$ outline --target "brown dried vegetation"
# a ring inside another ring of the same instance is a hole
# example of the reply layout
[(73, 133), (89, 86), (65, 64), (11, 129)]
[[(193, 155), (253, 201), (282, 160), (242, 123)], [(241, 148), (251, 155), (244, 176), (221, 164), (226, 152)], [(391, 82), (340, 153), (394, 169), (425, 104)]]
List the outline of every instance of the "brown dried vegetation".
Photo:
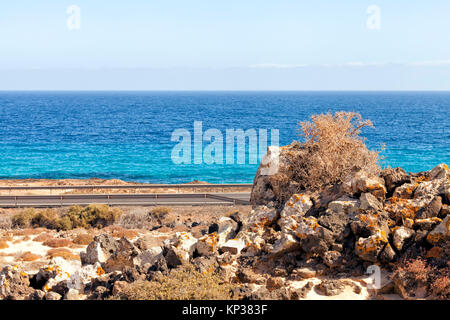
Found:
[(326, 186), (342, 182), (342, 180), (354, 171), (363, 170), (373, 174), (378, 174), (381, 169), (379, 165), (380, 155), (379, 151), (370, 151), (365, 144), (365, 139), (360, 137), (361, 129), (365, 127), (371, 127), (373, 126), (370, 120), (363, 120), (360, 114), (351, 112), (347, 112), (341, 111), (334, 114), (326, 113), (328, 114), (313, 115), (310, 122), (306, 121), (298, 124), (301, 126), (300, 135), (304, 140), (301, 147), (304, 151), (299, 158), (292, 161), (293, 180), (299, 182), (304, 189), (313, 190), (321, 189)]

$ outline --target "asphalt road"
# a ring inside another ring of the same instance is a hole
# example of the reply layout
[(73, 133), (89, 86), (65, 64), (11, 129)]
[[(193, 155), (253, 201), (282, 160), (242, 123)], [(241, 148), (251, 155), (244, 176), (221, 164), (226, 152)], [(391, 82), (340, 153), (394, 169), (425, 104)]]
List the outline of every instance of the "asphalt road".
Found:
[(93, 203), (101, 203), (111, 205), (145, 206), (166, 205), (220, 205), (249, 204), (250, 193), (246, 192), (239, 192), (237, 193), (195, 193), (189, 194), (185, 193), (175, 194), (93, 194), (67, 195), (53, 195), (25, 196), (0, 196), (0, 207), (4, 208), (13, 207), (53, 207), (77, 205), (87, 205)]

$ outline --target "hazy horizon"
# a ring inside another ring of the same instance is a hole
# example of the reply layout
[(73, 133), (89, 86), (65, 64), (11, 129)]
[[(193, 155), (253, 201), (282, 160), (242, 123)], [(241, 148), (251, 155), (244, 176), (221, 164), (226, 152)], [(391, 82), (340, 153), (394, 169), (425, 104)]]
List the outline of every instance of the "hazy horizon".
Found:
[(315, 3), (300, 0), (260, 1), (255, 0), (218, 2), (195, 0), (188, 3), (180, 0), (158, 1), (131, 0), (126, 3), (112, 3), (105, 0), (91, 1), (20, 0), (0, 4), (0, 33), (3, 48), (0, 52), (0, 90), (96, 90), (178, 91), (182, 90), (221, 91), (428, 91), (450, 91), (450, 3), (444, 0), (416, 1), (399, 0), (394, 2), (385, 0), (371, 1), (352, 0), (341, 2), (325, 0)]

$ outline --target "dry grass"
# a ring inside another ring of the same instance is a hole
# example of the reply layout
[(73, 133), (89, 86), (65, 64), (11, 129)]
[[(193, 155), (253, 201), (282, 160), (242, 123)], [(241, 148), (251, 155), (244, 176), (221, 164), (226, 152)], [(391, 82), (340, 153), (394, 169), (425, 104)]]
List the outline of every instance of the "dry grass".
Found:
[(310, 122), (301, 122), (300, 136), (304, 139), (302, 146), (305, 152), (297, 159), (292, 162), (293, 180), (300, 183), (303, 189), (315, 190), (341, 182), (347, 176), (354, 171), (361, 170), (365, 170), (369, 173), (378, 174), (381, 169), (378, 163), (380, 159), (379, 152), (370, 150), (366, 147), (364, 138), (360, 137), (361, 129), (365, 127), (372, 127), (370, 120), (363, 120), (360, 114), (351, 112), (347, 112), (342, 111), (334, 114), (326, 113), (328, 114), (313, 115)]
[(231, 291), (234, 286), (233, 284), (227, 283), (216, 274), (203, 274), (199, 272), (191, 265), (187, 265), (172, 269), (168, 276), (159, 275), (150, 281), (137, 281), (129, 285), (117, 296), (112, 299), (131, 300), (226, 300), (231, 299)]
[(9, 235), (5, 235), (1, 237), (0, 236), (0, 241), (12, 241), (13, 239), (13, 237)]
[(28, 262), (37, 260), (41, 258), (41, 256), (34, 254), (28, 251), (20, 255), (19, 259), (23, 261), (24, 261)]
[(49, 233), (43, 233), (39, 235), (34, 238), (33, 241), (38, 242), (44, 242), (48, 240), (53, 238), (53, 236)]
[(47, 251), (47, 255), (49, 258), (60, 257), (64, 258), (66, 260), (80, 260), (80, 256), (76, 254), (75, 254), (68, 249), (62, 248), (55, 248)]
[(15, 230), (12, 232), (14, 236), (25, 236), (36, 235), (41, 233), (46, 230), (42, 228), (28, 228), (20, 230)]
[(9, 246), (5, 240), (0, 240), (0, 249), (5, 249), (9, 247)]
[(105, 228), (105, 231), (109, 231), (112, 237), (120, 238), (124, 237), (131, 240), (138, 236), (140, 234), (135, 230), (131, 229), (127, 229), (120, 226), (110, 226)]
[(45, 241), (44, 241), (43, 245), (48, 246), (53, 248), (68, 247), (71, 243), (72, 245), (72, 241), (68, 239), (53, 238)]
[(94, 239), (94, 236), (89, 234), (79, 234), (73, 239), (73, 243), (80, 245), (87, 245), (91, 243)]

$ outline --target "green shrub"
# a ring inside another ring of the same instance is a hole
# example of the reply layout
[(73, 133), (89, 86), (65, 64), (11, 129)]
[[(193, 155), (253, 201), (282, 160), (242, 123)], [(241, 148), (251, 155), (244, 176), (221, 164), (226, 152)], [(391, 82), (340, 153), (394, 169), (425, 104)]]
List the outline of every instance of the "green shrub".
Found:
[(191, 265), (185, 265), (171, 270), (167, 277), (161, 274), (150, 281), (144, 281), (142, 280), (134, 282), (125, 287), (123, 291), (112, 299), (131, 300), (227, 300), (231, 299), (231, 291), (235, 285), (225, 282), (219, 275), (210, 273), (204, 274), (199, 272)]

